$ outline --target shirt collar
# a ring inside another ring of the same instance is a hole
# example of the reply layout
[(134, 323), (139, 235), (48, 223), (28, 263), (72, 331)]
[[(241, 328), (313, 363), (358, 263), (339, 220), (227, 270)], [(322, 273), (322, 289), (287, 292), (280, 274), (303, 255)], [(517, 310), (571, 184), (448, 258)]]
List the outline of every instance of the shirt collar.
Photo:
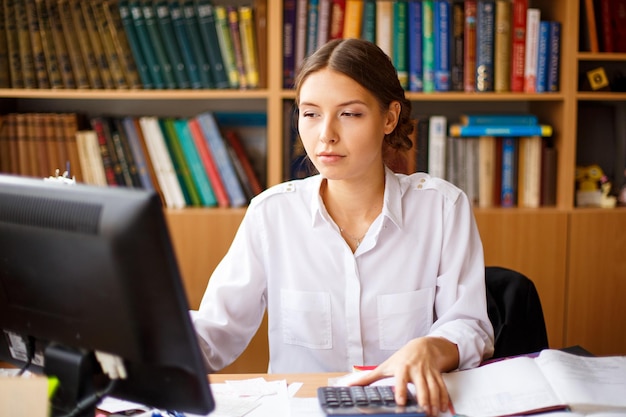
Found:
[[(389, 168), (385, 166), (385, 183), (384, 200), (382, 212), (383, 216), (388, 218), (400, 229), (403, 223), (402, 202), (402, 196), (403, 192), (399, 177)], [(311, 189), (315, 191), (311, 193), (310, 207), (312, 226), (314, 227), (324, 221), (332, 224), (330, 217), (325, 208), (320, 193), (320, 189), (323, 178), (321, 175), (317, 175), (311, 179), (317, 182)]]

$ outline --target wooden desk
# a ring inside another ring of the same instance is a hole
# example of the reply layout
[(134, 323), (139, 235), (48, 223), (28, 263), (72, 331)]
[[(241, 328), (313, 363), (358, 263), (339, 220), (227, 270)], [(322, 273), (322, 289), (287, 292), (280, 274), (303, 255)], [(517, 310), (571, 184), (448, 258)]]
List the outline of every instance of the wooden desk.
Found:
[(297, 391), (296, 397), (300, 397), (304, 398), (317, 396), (317, 387), (328, 385), (329, 378), (334, 378), (346, 375), (345, 371), (344, 373), (315, 373), (305, 374), (301, 373), (287, 374), (265, 374), (261, 373), (245, 374), (213, 374), (209, 375), (209, 379), (210, 383), (222, 383), (228, 380), (242, 380), (262, 377), (268, 381), (281, 380), (286, 380), (288, 384), (295, 382), (299, 382), (303, 383), (302, 387)]

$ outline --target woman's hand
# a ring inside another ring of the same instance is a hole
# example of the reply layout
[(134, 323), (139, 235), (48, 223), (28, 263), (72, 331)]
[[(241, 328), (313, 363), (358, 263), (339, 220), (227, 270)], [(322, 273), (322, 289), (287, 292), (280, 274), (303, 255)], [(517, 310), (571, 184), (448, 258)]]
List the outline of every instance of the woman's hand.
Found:
[(412, 340), (372, 371), (362, 377), (351, 382), (351, 385), (368, 385), (380, 379), (391, 376), (395, 378), (395, 399), (398, 404), (405, 404), (407, 396), (407, 385), (410, 381), (415, 385), (417, 401), (429, 415), (437, 415), (441, 411), (447, 411), (449, 407), (449, 397), (441, 373), (458, 368), (459, 356), (457, 346), (444, 338), (438, 337), (420, 337)]

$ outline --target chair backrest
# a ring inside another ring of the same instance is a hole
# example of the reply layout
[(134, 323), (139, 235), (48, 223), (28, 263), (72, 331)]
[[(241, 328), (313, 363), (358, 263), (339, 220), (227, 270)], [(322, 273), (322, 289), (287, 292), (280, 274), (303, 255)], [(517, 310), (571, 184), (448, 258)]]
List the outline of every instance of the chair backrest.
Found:
[(516, 271), (506, 268), (488, 265), (485, 269), (488, 314), (494, 328), (495, 346), (493, 358), (499, 358), (537, 352), (548, 347), (548, 340), (543, 313), (539, 296), (534, 283), (526, 276)]

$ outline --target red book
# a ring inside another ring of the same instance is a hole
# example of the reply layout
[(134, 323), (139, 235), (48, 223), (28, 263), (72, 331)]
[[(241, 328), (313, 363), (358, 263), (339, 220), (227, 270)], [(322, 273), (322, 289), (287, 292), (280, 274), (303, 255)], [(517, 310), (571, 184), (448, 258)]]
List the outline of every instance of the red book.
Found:
[(331, 3), (331, 14), (330, 27), (329, 40), (343, 38), (343, 32), (345, 16), (346, 0), (333, 0)]
[(250, 187), (252, 193), (256, 195), (262, 192), (263, 188), (259, 181), (244, 147), (235, 131), (231, 129), (226, 129), (223, 133), (224, 137), (228, 144), (234, 151), (237, 158), (246, 176), (247, 183)]
[(219, 206), (224, 208), (230, 206), (228, 195), (219, 173), (211, 152), (198, 121), (194, 118), (190, 118), (188, 121), (188, 125), (199, 155), (205, 168), (207, 175), (212, 186)]
[(512, 19), (512, 33), (511, 76), (511, 92), (524, 92), (525, 45), (526, 39), (526, 20), (527, 16), (528, 0), (513, 0)]
[(477, 10), (477, 0), (466, 0), (464, 7), (464, 41), (464, 90), (467, 92), (472, 92), (476, 90), (475, 83), (476, 77), (475, 73), (476, 69), (476, 32)]

